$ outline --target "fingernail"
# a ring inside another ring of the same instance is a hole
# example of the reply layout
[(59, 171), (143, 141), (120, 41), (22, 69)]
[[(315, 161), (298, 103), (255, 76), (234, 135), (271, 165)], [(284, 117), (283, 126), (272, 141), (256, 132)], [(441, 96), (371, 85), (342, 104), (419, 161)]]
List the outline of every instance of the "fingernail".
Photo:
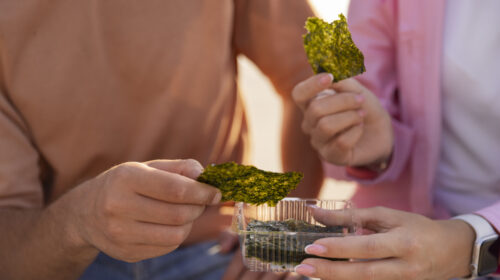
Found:
[(364, 101), (364, 97), (361, 95), (357, 95), (355, 98), (358, 103), (362, 103)]
[(306, 253), (316, 255), (320, 255), (326, 253), (327, 249), (324, 246), (316, 244), (310, 244), (312, 245), (307, 245), (304, 250), (305, 250)]
[(361, 117), (365, 117), (366, 116), (366, 112), (363, 110), (359, 110), (358, 113)]
[(204, 171), (203, 167), (199, 166), (200, 167), (195, 167), (193, 171), (194, 175), (193, 177), (195, 180), (198, 176), (199, 177), (200, 174), (203, 173), (203, 169)]
[(330, 73), (327, 74), (322, 76), (319, 81), (321, 85), (327, 85), (331, 83), (332, 83), (333, 79), (333, 75)]
[(221, 198), (221, 193), (218, 191), (214, 197), (212, 203), (213, 204), (218, 204), (220, 202)]
[(301, 264), (295, 267), (295, 272), (296, 272), (303, 275), (308, 276), (313, 276), (313, 275), (316, 271), (316, 269), (312, 266), (305, 264)]

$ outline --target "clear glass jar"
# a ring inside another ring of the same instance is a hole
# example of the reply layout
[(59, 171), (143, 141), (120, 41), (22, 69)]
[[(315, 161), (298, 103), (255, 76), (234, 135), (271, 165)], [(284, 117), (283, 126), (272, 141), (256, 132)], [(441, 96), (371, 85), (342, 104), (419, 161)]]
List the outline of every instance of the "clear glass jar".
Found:
[[(272, 207), (265, 204), (259, 206), (238, 202), (235, 206), (235, 214), (233, 218), (233, 227), (239, 236), (241, 249), (245, 265), (252, 271), (291, 272), (303, 259), (316, 256), (307, 255), (304, 251), (305, 247), (320, 238), (333, 237), (339, 237), (356, 234), (359, 229), (354, 216), (354, 206), (351, 201), (343, 200), (328, 200), (285, 198)], [(333, 211), (328, 216), (328, 221), (321, 223), (314, 218), (307, 206), (313, 206)]]

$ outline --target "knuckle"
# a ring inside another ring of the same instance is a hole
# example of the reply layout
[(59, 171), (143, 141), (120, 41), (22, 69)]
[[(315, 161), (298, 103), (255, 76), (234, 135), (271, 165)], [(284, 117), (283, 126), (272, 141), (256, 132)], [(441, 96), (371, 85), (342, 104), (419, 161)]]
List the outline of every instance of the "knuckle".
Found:
[(123, 227), (116, 222), (109, 221), (107, 224), (105, 229), (105, 233), (108, 238), (109, 239), (116, 243), (120, 243), (122, 240), (125, 232), (124, 231)]
[(186, 196), (188, 195), (188, 191), (187, 188), (181, 185), (178, 185), (173, 191), (173, 198), (178, 201), (180, 202), (185, 200)]
[(357, 112), (359, 111), (350, 111), (349, 115), (349, 119), (350, 119), (352, 124), (357, 124), (362, 122), (363, 121), (363, 117)]
[(335, 139), (335, 144), (338, 148), (338, 149), (342, 150), (346, 150), (351, 148), (351, 144), (348, 140), (343, 137), (337, 137), (339, 138)]
[(121, 207), (121, 206), (118, 200), (113, 196), (112, 196), (109, 195), (104, 198), (102, 207), (102, 211), (105, 216), (113, 216), (120, 211)]
[(298, 105), (305, 103), (306, 99), (305, 101), (304, 92), (308, 91), (307, 90), (308, 86), (307, 80), (306, 80), (299, 83), (293, 88), (292, 93), (292, 98)]
[(328, 160), (333, 160), (333, 156), (330, 150), (325, 146), (324, 147), (319, 149), (319, 153), (321, 157), (325, 160), (330, 161)]
[(176, 225), (181, 225), (185, 224), (189, 222), (189, 214), (186, 212), (188, 211), (181, 211), (177, 213), (174, 213), (174, 215), (172, 215), (171, 222)]
[(412, 237), (406, 237), (404, 241), (403, 240), (404, 252), (407, 255), (413, 255), (417, 254), (420, 250), (421, 249), (421, 245), (416, 238)]
[(341, 155), (335, 151), (336, 150), (330, 147), (332, 145), (326, 145), (322, 147), (319, 152), (320, 156), (325, 160), (337, 165), (343, 165), (344, 161), (342, 155)]
[(324, 135), (329, 135), (330, 133), (330, 125), (329, 121), (325, 118), (321, 118), (318, 122), (317, 124), (317, 128), (320, 133)]
[(378, 216), (383, 216), (387, 214), (387, 210), (389, 210), (385, 207), (381, 206), (377, 206), (372, 208), (374, 214)]
[(186, 230), (186, 227), (178, 227), (174, 229), (173, 229), (170, 235), (170, 237), (169, 239), (171, 243), (176, 244), (180, 244), (184, 242), (184, 241), (187, 237), (189, 233), (189, 230)]
[(348, 107), (352, 108), (356, 108), (360, 107), (360, 103), (357, 101), (356, 96), (356, 95), (346, 95), (346, 99), (345, 101)]
[(119, 165), (113, 168), (111, 173), (111, 177), (112, 183), (116, 183), (120, 184), (128, 181), (130, 177), (136, 170), (139, 163), (135, 162), (128, 162)]
[(325, 160), (329, 161), (334, 164), (338, 165), (342, 165), (342, 166), (347, 164), (347, 160), (345, 155), (346, 153), (337, 147), (335, 142), (331, 142), (324, 146), (323, 146), (321, 150), (320, 149), (320, 154)]
[(322, 116), (323, 114), (321, 103), (320, 103), (315, 100), (309, 104), (308, 110), (308, 114), (311, 119), (315, 120)]

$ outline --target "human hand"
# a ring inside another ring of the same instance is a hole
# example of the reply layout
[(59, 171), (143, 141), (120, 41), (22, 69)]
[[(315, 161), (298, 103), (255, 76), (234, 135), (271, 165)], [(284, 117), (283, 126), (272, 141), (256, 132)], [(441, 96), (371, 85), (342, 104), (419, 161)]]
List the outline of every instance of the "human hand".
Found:
[[(185, 246), (219, 238), (220, 244), (224, 249), (229, 246), (232, 246), (229, 243), (233, 244), (238, 242), (236, 235), (235, 240), (233, 242), (234, 237), (231, 235), (226, 235), (226, 232), (230, 227), (234, 210), (232, 206), (235, 202), (226, 202), (216, 205), (207, 207), (201, 216), (196, 219), (188, 236), (181, 246)], [(228, 237), (230, 238), (221, 238), (221, 236)]]
[[(396, 279), (447, 279), (466, 276), (470, 274), (469, 267), (475, 234), (472, 228), (462, 220), (432, 220), (420, 215), (380, 207), (355, 210), (355, 214), (360, 221), (363, 227), (376, 233), (368, 235), (320, 239), (305, 248), (307, 253), (324, 257), (361, 259), (349, 262), (341, 261), (330, 261), (317, 258), (310, 258), (305, 260), (296, 268), (296, 272), (311, 277), (315, 277), (323, 279), (367, 279), (374, 280), (381, 279), (385, 280)], [(327, 225), (339, 219), (340, 213), (317, 208), (312, 210), (315, 219)]]
[(72, 194), (75, 204), (72, 210), (75, 217), (72, 222), (73, 233), (80, 241), (101, 251), (114, 258), (129, 262), (134, 262), (166, 254), (177, 248), (186, 238), (190, 231), (193, 221), (201, 215), (206, 205), (214, 205), (220, 201), (221, 195), (217, 189), (201, 183), (195, 180), (202, 170), (202, 166), (196, 160), (160, 160), (143, 163), (124, 163), (112, 168), (93, 179), (74, 189)]
[(223, 277), (223, 280), (296, 280), (303, 279), (303, 277), (294, 273), (287, 273), (265, 272), (259, 272), (249, 271), (244, 264), (243, 261), (241, 250), (237, 250)]
[(234, 251), (238, 248), (239, 244), (239, 240), (238, 235), (234, 232), (228, 229), (227, 229), (221, 233), (218, 238), (218, 243), (220, 250), (219, 252), (222, 254), (226, 254)]
[(295, 86), (292, 93), (293, 99), (305, 114), (302, 124), (302, 130), (311, 137), (311, 144), (326, 161), (338, 165), (361, 166), (369, 165), (387, 160), (391, 156), (393, 145), (393, 134), (390, 116), (380, 103), (375, 95), (353, 78), (340, 81), (332, 84), (333, 78), (332, 74), (323, 73), (311, 77)]

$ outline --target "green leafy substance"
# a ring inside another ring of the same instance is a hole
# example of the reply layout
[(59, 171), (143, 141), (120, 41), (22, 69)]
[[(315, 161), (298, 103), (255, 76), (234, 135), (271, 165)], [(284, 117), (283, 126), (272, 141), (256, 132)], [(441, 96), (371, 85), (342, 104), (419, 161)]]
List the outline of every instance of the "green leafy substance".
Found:
[(342, 233), (345, 226), (322, 226), (310, 224), (302, 220), (289, 219), (282, 221), (260, 221), (254, 219), (249, 222), (247, 226), (246, 231), (253, 232), (297, 232), (320, 233)]
[(339, 19), (332, 22), (331, 24), (315, 17), (311, 17), (307, 19), (305, 27), (308, 33), (303, 36), (304, 42), (304, 46), (309, 62), (315, 73), (327, 72), (333, 74), (334, 78), (334, 82), (349, 78), (362, 73), (366, 71), (364, 64), (364, 56), (354, 43), (350, 34), (345, 16), (340, 14)]
[[(245, 235), (244, 244), (246, 258), (255, 258), (267, 263), (271, 263), (287, 266), (295, 266), (299, 264), (306, 258), (323, 258), (305, 253), (304, 248), (318, 239), (335, 236), (343, 236), (344, 226), (323, 226), (313, 225), (303, 221), (292, 219), (282, 221), (263, 221), (253, 220), (248, 223)], [(344, 261), (348, 259), (324, 258), (333, 261)], [(293, 232), (297, 234), (284, 234), (284, 232)]]
[(302, 178), (303, 174), (296, 172), (278, 173), (260, 170), (253, 166), (240, 165), (233, 162), (207, 166), (204, 171), (196, 180), (216, 187), (221, 190), (222, 196), (222, 201), (236, 201), (259, 205), (265, 203), (271, 206), (275, 206), (277, 202), (287, 196), (289, 192), (295, 188)]

